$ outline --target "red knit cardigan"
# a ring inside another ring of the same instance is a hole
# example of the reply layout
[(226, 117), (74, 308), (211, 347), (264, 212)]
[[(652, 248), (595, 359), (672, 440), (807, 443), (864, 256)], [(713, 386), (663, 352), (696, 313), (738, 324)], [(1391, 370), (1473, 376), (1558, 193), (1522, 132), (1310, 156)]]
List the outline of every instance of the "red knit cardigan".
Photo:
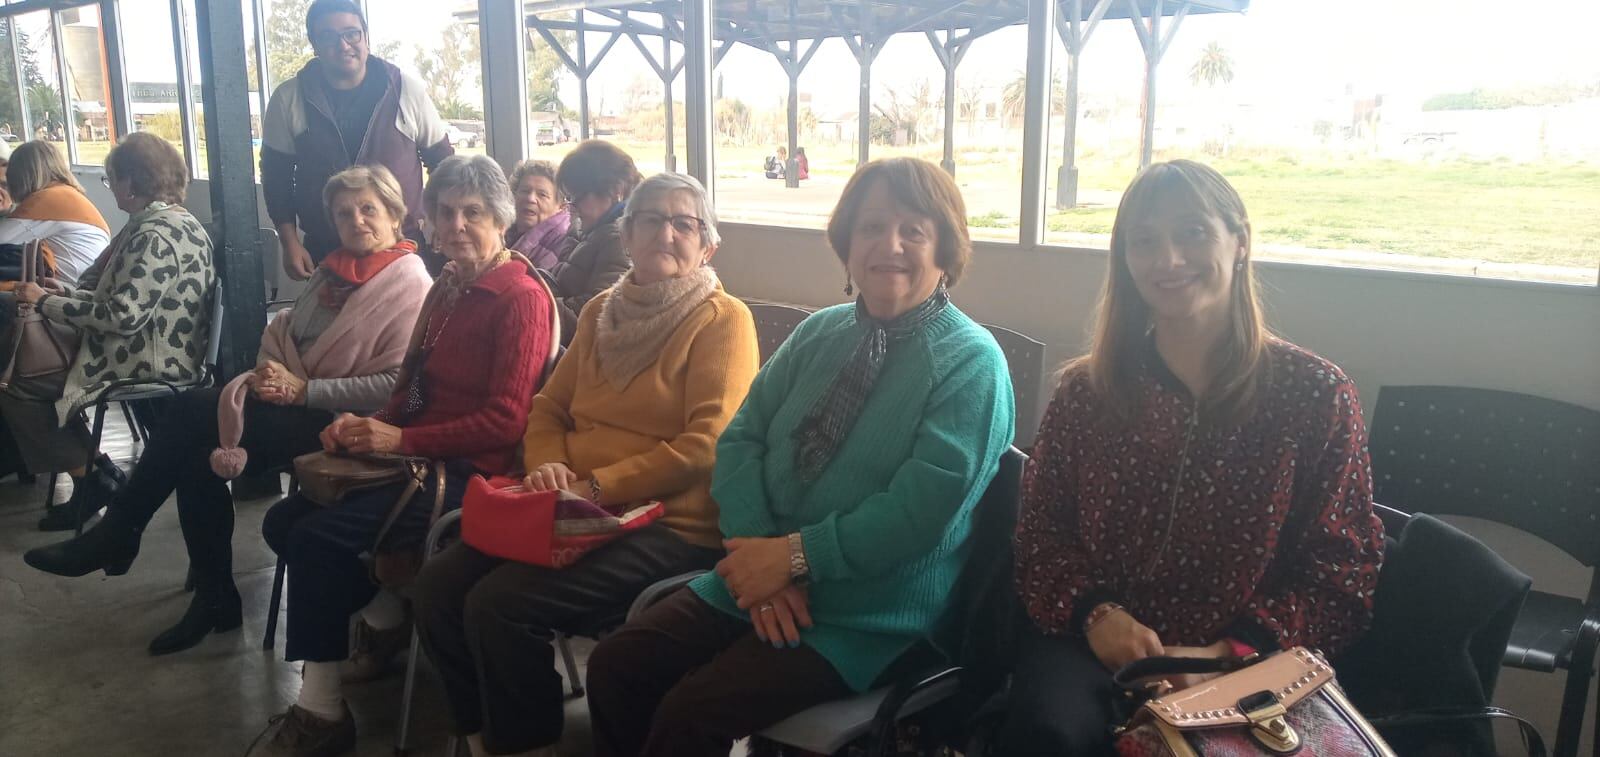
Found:
[(1334, 364), (1286, 342), (1274, 340), (1268, 348), (1268, 377), (1255, 410), (1244, 424), (1218, 428), (1199, 418), (1193, 398), (1149, 347), (1138, 379), (1138, 410), (1129, 423), (1114, 420), (1081, 371), (1069, 372), (1043, 419), (1025, 481), (1016, 545), (1016, 586), (1035, 625), (1048, 634), (1079, 634), (1085, 613), (1102, 602), (1115, 601), (1157, 633), (1164, 645), (1205, 645), (1230, 637), (1262, 649), (1304, 645), (1332, 653), (1353, 641), (1368, 625), (1383, 548), (1383, 527), (1373, 511), (1366, 431), (1355, 386)]
[[(431, 458), (465, 458), (480, 472), (499, 475), (518, 467), (515, 451), (521, 439), (550, 345), (552, 303), (521, 261), (513, 260), (485, 273), (462, 293), (451, 311), (432, 313), (426, 342), (433, 345), (421, 369), (427, 396), (422, 412), (403, 423), (400, 453)], [(408, 387), (397, 385), (386, 407), (375, 417), (390, 423), (401, 417)]]

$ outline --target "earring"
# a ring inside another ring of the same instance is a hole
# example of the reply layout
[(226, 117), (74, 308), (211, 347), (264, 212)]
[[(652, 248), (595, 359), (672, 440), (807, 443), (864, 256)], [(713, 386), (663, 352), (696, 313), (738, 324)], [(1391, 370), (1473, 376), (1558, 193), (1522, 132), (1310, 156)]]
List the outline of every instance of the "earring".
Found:
[(853, 282), (851, 277), (847, 272), (847, 283), (843, 293), (847, 296), (854, 296)]
[(1245, 266), (1245, 261), (1241, 259), (1236, 262), (1234, 267), (1236, 271), (1242, 271)]

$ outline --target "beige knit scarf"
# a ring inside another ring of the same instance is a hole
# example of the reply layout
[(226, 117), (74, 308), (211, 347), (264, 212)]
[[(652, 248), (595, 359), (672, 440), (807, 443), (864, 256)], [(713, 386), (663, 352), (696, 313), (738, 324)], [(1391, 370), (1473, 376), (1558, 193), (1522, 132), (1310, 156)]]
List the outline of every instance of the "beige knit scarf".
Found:
[(596, 336), (596, 347), (602, 376), (619, 391), (625, 389), (632, 379), (659, 359), (661, 348), (691, 311), (712, 296), (721, 283), (710, 266), (701, 266), (689, 274), (642, 286), (634, 284), (632, 270), (615, 284), (600, 313)]

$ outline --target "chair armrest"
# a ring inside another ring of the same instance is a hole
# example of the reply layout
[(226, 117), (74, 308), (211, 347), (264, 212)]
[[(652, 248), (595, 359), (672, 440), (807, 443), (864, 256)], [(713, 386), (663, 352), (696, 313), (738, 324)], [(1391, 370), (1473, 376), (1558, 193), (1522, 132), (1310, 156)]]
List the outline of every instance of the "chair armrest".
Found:
[(436, 550), (439, 542), (448, 531), (460, 521), (462, 510), (458, 508), (442, 514), (430, 529), (426, 537), (423, 555), (425, 561), (433, 556)]
[(633, 619), (669, 594), (682, 588), (694, 579), (708, 572), (704, 570), (697, 570), (674, 576), (657, 582), (649, 586), (638, 595), (630, 606), (625, 617), (625, 622)]
[(895, 683), (877, 710), (870, 730), (873, 753), (879, 757), (893, 757), (895, 744), (896, 725), (902, 716), (902, 712), (914, 699), (930, 700), (928, 704), (943, 700), (955, 693), (962, 667), (934, 667), (931, 673), (903, 679)]

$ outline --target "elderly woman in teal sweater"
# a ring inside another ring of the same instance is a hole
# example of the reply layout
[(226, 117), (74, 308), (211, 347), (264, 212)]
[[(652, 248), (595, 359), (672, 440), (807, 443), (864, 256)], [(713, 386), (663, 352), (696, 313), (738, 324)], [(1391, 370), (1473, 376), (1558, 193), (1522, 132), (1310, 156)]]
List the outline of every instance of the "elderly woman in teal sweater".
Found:
[(925, 638), (944, 607), (967, 553), (973, 510), (1014, 434), (1014, 405), (1005, 358), (988, 332), (950, 303), (947, 288), (957, 282), (971, 254), (964, 203), (949, 176), (927, 161), (903, 158), (870, 162), (849, 181), (828, 225), (829, 242), (848, 270), (847, 295), (858, 282), (862, 293), (855, 303), (822, 310), (802, 323), (757, 376), (744, 405), (719, 440), (712, 487), (728, 552), (715, 571), (700, 578), (600, 643), (589, 661), (590, 706), (598, 755), (726, 754), (734, 741), (816, 704), (870, 689), (917, 640)]

